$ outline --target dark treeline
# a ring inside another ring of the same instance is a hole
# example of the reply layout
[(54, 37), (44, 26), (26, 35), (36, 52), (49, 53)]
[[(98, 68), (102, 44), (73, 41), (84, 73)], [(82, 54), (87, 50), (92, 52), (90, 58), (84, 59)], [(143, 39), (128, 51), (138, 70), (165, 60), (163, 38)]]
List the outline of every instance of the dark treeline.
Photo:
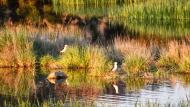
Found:
[(53, 13), (52, 0), (0, 0), (0, 23), (2, 24), (7, 21), (11, 19), (11, 21), (15, 22), (28, 21), (39, 21), (39, 20), (44, 18), (45, 17), (55, 17), (53, 18), (54, 20), (56, 16), (58, 18), (59, 18), (57, 13), (56, 15), (54, 11)]
[[(61, 6), (63, 7), (60, 3), (64, 4), (65, 1), (64, 0), (60, 1), (54, 0), (0, 0), (0, 24), (2, 24), (7, 21), (11, 19), (11, 21), (15, 22), (19, 22), (28, 21), (36, 22), (45, 18), (49, 20), (50, 21), (54, 22), (59, 21), (62, 16), (63, 15), (68, 14), (70, 14), (65, 12), (57, 13), (54, 9), (54, 7), (58, 7)], [(116, 5), (120, 5), (124, 3), (126, 1), (124, 0), (116, 0)], [(85, 0), (83, 0), (84, 3)], [(66, 5), (65, 8), (67, 7), (68, 8)], [(86, 1), (89, 2), (88, 0)]]

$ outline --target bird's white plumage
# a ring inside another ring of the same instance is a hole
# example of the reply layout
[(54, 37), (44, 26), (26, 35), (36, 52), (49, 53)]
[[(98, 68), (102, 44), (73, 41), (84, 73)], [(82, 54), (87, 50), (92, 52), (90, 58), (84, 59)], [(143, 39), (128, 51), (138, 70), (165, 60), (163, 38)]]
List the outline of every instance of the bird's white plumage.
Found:
[(113, 66), (112, 70), (114, 73), (116, 71), (118, 67), (117, 62), (114, 62), (114, 68)]
[(60, 52), (60, 53), (64, 53), (66, 50), (68, 46), (69, 45), (64, 45), (64, 47)]

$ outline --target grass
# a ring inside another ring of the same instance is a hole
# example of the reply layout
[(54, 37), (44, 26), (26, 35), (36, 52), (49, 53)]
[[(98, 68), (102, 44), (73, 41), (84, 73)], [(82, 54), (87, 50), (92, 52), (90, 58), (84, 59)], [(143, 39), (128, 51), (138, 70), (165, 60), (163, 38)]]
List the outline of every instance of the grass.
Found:
[(168, 70), (174, 71), (185, 72), (189, 72), (189, 63), (188, 59), (190, 50), (189, 45), (184, 42), (178, 43), (180, 42), (174, 41), (167, 43), (167, 47), (161, 54), (160, 60), (159, 60), (157, 64), (158, 66), (166, 68)]
[(146, 101), (143, 105), (142, 103), (138, 103), (138, 100), (137, 103), (135, 106), (136, 107), (189, 107), (190, 103), (189, 98), (185, 99), (183, 99), (177, 103), (174, 104), (174, 103), (169, 102), (165, 104), (161, 104), (158, 102), (154, 102)]
[(69, 46), (65, 53), (64, 53), (61, 55), (56, 59), (48, 55), (41, 58), (41, 62), (40, 62), (42, 66), (49, 66), (49, 67), (54, 65), (58, 67), (70, 69), (84, 69), (91, 70), (89, 69), (94, 69), (97, 71), (93, 71), (92, 74), (96, 73), (99, 75), (103, 72), (107, 71), (110, 69), (111, 69), (112, 64), (107, 58), (103, 50), (103, 48), (96, 46)]
[[(82, 94), (93, 94), (93, 90), (99, 94), (101, 93), (101, 89), (105, 88), (104, 83), (98, 80), (89, 78), (90, 75), (103, 77), (110, 76), (109, 72), (112, 66), (112, 62), (117, 61), (124, 71), (128, 72), (130, 74), (135, 74), (141, 72), (149, 72), (153, 64), (156, 69), (174, 72), (190, 73), (190, 47), (188, 41), (178, 41), (172, 40), (169, 43), (168, 38), (175, 38), (180, 39), (190, 34), (189, 30), (190, 2), (187, 0), (180, 1), (164, 0), (159, 1), (153, 0), (90, 0), (70, 0), (69, 2), (66, 0), (52, 0), (52, 4), (39, 4), (43, 7), (39, 8), (35, 7), (37, 1), (29, 1), (24, 5), (23, 0), (19, 0), (18, 7), (20, 7), (14, 10), (19, 17), (23, 17), (27, 20), (32, 20), (32, 25), (34, 20), (39, 20), (42, 12), (42, 18), (53, 19), (55, 22), (62, 23), (62, 18), (62, 14), (70, 14), (79, 16), (83, 20), (87, 20), (91, 17), (107, 17), (110, 23), (116, 23), (118, 22), (127, 28), (129, 35), (123, 35), (135, 39), (126, 40), (118, 39), (114, 40), (114, 46), (109, 46), (105, 48), (99, 44), (99, 46), (89, 44), (84, 38), (85, 28), (77, 28), (76, 32), (75, 26), (67, 27), (67, 26), (48, 24), (47, 29), (31, 27), (25, 28), (20, 27), (9, 28), (9, 24), (5, 26), (8, 28), (0, 28), (0, 67), (12, 67), (21, 68), (34, 66), (39, 63), (44, 67), (55, 69), (56, 68), (74, 69), (74, 72), (67, 72), (69, 76), (70, 88), (77, 89), (73, 91), (80, 91), (85, 89)], [(3, 72), (0, 78), (0, 90), (1, 94), (9, 96), (16, 99), (16, 106), (22, 107), (37, 106), (47, 107), (50, 106), (94, 106), (93, 103), (87, 104), (85, 102), (72, 99), (68, 101), (56, 101), (53, 99), (49, 99), (35, 105), (28, 99), (18, 99), (18, 97), (28, 97), (35, 87), (34, 74), (28, 70), (25, 69), (16, 75), (14, 72), (9, 73)], [(157, 60), (153, 60), (152, 50), (151, 46), (156, 44), (135, 40), (137, 36), (147, 39), (146, 37), (151, 36), (151, 38), (157, 37), (165, 40), (166, 38), (167, 43), (159, 47), (160, 56)], [(145, 86), (146, 82), (142, 78), (138, 79), (127, 78), (127, 90), (138, 90)], [(6, 12), (1, 12), (6, 18), (9, 13), (9, 9), (3, 9), (6, 8), (7, 0), (1, 0), (0, 3), (2, 6), (1, 10)], [(163, 106), (189, 106), (189, 99), (183, 100), (176, 105), (169, 103)], [(69, 45), (68, 49), (62, 56), (59, 52), (65, 43)], [(162, 104), (148, 102), (144, 105), (139, 103), (139, 106), (162, 106)], [(4, 106), (12, 106), (13, 102), (5, 101)], [(77, 69), (85, 69), (77, 74), (76, 73)], [(103, 82), (112, 81), (116, 81), (112, 79), (107, 79)], [(188, 81), (190, 80), (183, 77), (184, 81), (190, 82)], [(88, 17), (87, 19), (83, 19), (83, 17)], [(88, 23), (84, 23), (88, 26)]]
[(179, 38), (189, 34), (189, 25), (188, 27), (189, 19), (189, 12), (190, 2), (187, 0), (180, 1), (166, 0), (157, 1), (155, 0), (149, 0), (141, 3), (135, 3), (128, 5), (123, 6), (118, 14), (114, 13), (116, 12), (112, 12), (111, 11), (110, 16), (115, 17), (114, 20), (126, 26), (131, 31), (135, 31), (136, 33), (140, 33), (140, 35), (155, 37), (155, 35), (162, 38)]
[(188, 56), (189, 57), (184, 57), (180, 63), (179, 66), (182, 72), (190, 72), (190, 57)]
[[(88, 76), (88, 73), (83, 73), (86, 71), (81, 70), (80, 73), (77, 69), (77, 73), (74, 69), (74, 71), (65, 71), (68, 75), (68, 85), (63, 84), (59, 85), (57, 85), (55, 93), (58, 92), (59, 94), (55, 94), (55, 97), (49, 97), (39, 101), (34, 101), (28, 96), (32, 95), (33, 91), (32, 89), (34, 84), (39, 88), (41, 83), (42, 85), (42, 81), (37, 82), (38, 80), (35, 82), (37, 83), (32, 83), (34, 78), (32, 75), (33, 71), (34, 70), (21, 69), (18, 71), (7, 69), (7, 71), (4, 70), (6, 69), (0, 69), (0, 75), (1, 73), (0, 80), (0, 91), (3, 99), (0, 103), (1, 104), (8, 106), (19, 107), (46, 107), (53, 106), (57, 107), (62, 106), (71, 106), (82, 107), (80, 106), (89, 107), (96, 106), (96, 98), (104, 93), (109, 93), (109, 88), (113, 83), (117, 83), (120, 84), (120, 88), (122, 87), (125, 93), (126, 92), (127, 93), (126, 97), (139, 97), (137, 96), (133, 96), (133, 94), (137, 95), (140, 93), (141, 89), (147, 88), (145, 87), (151, 85), (155, 82), (154, 79), (146, 79), (142, 78), (134, 77), (125, 78), (125, 80), (116, 80), (118, 79), (105, 80), (100, 78)], [(181, 83), (186, 82), (183, 87), (188, 87), (189, 83), (189, 77), (186, 75), (175, 75), (173, 78), (173, 75), (169, 74), (166, 77), (164, 72), (163, 76), (160, 76), (156, 77), (158, 80), (158, 86), (166, 84), (162, 82), (167, 80), (169, 82), (168, 85), (170, 84), (170, 79), (171, 81), (174, 77), (174, 86), (175, 86), (178, 79), (182, 79)], [(145, 107), (148, 105), (151, 107), (164, 106), (168, 107), (168, 105), (176, 106), (180, 106), (184, 105), (185, 107), (189, 105), (189, 100), (187, 95), (187, 99), (182, 99), (178, 102), (175, 104), (169, 102), (165, 104), (163, 104), (159, 102), (149, 102), (148, 98), (146, 102), (138, 102), (138, 98), (136, 104), (138, 106)], [(7, 88), (3, 90), (3, 87), (7, 87)], [(52, 89), (52, 93), (54, 93), (54, 89)], [(127, 96), (130, 95), (131, 92), (132, 96)], [(115, 96), (111, 96), (112, 99)], [(104, 106), (104, 103), (102, 103), (102, 106)], [(16, 81), (15, 78), (15, 74), (16, 76)], [(51, 92), (47, 94), (51, 94)], [(4, 76), (6, 75), (7, 77)], [(47, 91), (46, 89), (45, 92)], [(25, 97), (22, 96), (27, 96)], [(65, 96), (63, 97), (60, 96)]]
[[(155, 0), (97, 0), (73, 0), (69, 1), (63, 0), (52, 0), (48, 2), (38, 1), (37, 0), (31, 1), (27, 1), (26, 3), (22, 3), (22, 0), (19, 0), (18, 7), (15, 14), (19, 17), (24, 18), (23, 20), (26, 20), (35, 25), (35, 22), (41, 23), (42, 19), (48, 19), (53, 22), (57, 23), (64, 23), (63, 20), (67, 15), (71, 15), (76, 16), (83, 17), (83, 19), (90, 19), (90, 17), (107, 17), (111, 23), (119, 22), (121, 24), (125, 26), (130, 33), (141, 33), (142, 35), (154, 37), (156, 35), (163, 38), (180, 38), (189, 34), (190, 34), (189, 29), (189, 14), (190, 2), (187, 0), (180, 1), (166, 0), (162, 0), (158, 2)], [(7, 11), (10, 3), (5, 0), (1, 0), (0, 4), (4, 6), (1, 11)], [(6, 21), (6, 14), (2, 12)]]
[(44, 103), (39, 103), (39, 102), (35, 104), (34, 104), (27, 99), (26, 100), (20, 99), (19, 99), (16, 101), (18, 102), (13, 105), (11, 102), (7, 101), (4, 101), (4, 107), (10, 106), (11, 107), (51, 107), (49, 106), (57, 107), (61, 107), (59, 106), (64, 107), (70, 106), (73, 107), (94, 107), (93, 102), (86, 102), (78, 100), (70, 99), (71, 100), (64, 102), (66, 101), (59, 100), (61, 101), (55, 101), (55, 99), (50, 99), (46, 101), (42, 102)]
[(133, 4), (125, 7), (123, 12), (122, 15), (131, 19), (143, 19), (152, 20), (159, 19), (157, 20), (164, 19), (162, 20), (175, 19), (189, 19), (188, 14), (189, 16), (189, 10), (188, 12), (190, 2), (188, 0), (178, 1), (167, 0), (163, 1), (164, 0), (157, 2), (159, 1), (153, 0), (152, 0), (139, 4)]
[(40, 62), (41, 66), (49, 68), (58, 68), (57, 63), (56, 65), (56, 60), (50, 55), (46, 55), (42, 57), (41, 56)]
[(24, 30), (20, 30), (17, 32), (13, 32), (6, 28), (5, 28), (1, 30), (0, 35), (0, 66), (3, 67), (11, 67), (9, 66), (16, 67), (21, 67), (25, 66), (30, 67), (28, 66), (33, 66), (35, 62), (35, 58), (33, 53), (32, 50), (33, 42), (28, 39), (30, 38), (27, 38), (28, 32)]
[(151, 61), (151, 49), (150, 51), (149, 47), (142, 43), (138, 41), (132, 40), (124, 40), (117, 38), (115, 40), (115, 45), (117, 49), (121, 52), (124, 58), (124, 60), (123, 69), (130, 74), (135, 74), (139, 72), (143, 72), (148, 70), (149, 66), (149, 64)]
[(125, 56), (125, 60), (124, 58), (125, 62), (125, 64), (123, 68), (128, 72), (131, 74), (135, 74), (139, 72), (143, 72), (147, 71), (148, 67), (148, 65), (146, 59), (144, 59), (144, 58), (133, 55), (128, 55), (130, 56)]
[(133, 74), (140, 72), (145, 72), (150, 70), (153, 65), (154, 65), (155, 69), (164, 69), (165, 71), (180, 72), (189, 72), (189, 60), (190, 48), (189, 44), (184, 41), (178, 42), (180, 41), (172, 41), (168, 42), (162, 47), (158, 48), (159, 53), (157, 53), (159, 58), (156, 60), (154, 60), (154, 54), (153, 54), (155, 49), (153, 47), (154, 43), (153, 45), (146, 45), (144, 42), (136, 40), (132, 40), (128, 39), (124, 40), (117, 38), (115, 40), (115, 46), (117, 50), (121, 52), (121, 53), (124, 58), (123, 64), (122, 66), (125, 71), (130, 73)]
[[(21, 28), (14, 30), (15, 29), (2, 28), (0, 34), (2, 35), (0, 38), (0, 67), (28, 67), (35, 66), (35, 62), (40, 63), (44, 67), (53, 68), (51, 69), (60, 68), (85, 69), (92, 69), (90, 72), (94, 75), (101, 75), (101, 73), (105, 73), (110, 70), (113, 65), (114, 61), (120, 62), (119, 63), (125, 72), (135, 73), (149, 71), (153, 64), (156, 69), (163, 69), (171, 71), (186, 72), (190, 71), (189, 63), (189, 58), (190, 48), (187, 41), (178, 41), (172, 40), (165, 43), (165, 47), (160, 46), (159, 50), (160, 54), (160, 58), (156, 62), (152, 61), (152, 56), (154, 42), (148, 45), (146, 41), (140, 40), (115, 38), (113, 46), (104, 47), (96, 45), (90, 45), (82, 36), (75, 38), (72, 36), (67, 36), (63, 35), (59, 37), (56, 32), (52, 33), (39, 30), (34, 30), (32, 29), (29, 33), (23, 25)], [(69, 44), (69, 48), (62, 56), (59, 52), (62, 48), (64, 44)], [(43, 37), (35, 36), (39, 34), (46, 35), (48, 36)], [(32, 33), (37, 31), (37, 34)]]

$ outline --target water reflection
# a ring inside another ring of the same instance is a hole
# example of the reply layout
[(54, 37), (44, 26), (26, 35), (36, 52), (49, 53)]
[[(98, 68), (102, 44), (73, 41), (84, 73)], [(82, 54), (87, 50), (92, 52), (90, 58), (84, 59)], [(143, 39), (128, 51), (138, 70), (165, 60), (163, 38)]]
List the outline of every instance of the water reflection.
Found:
[[(156, 76), (150, 79), (145, 79), (137, 77), (130, 77), (122, 79), (115, 79), (107, 80), (99, 78), (95, 78), (88, 76), (88, 73), (85, 74), (84, 71), (68, 71), (64, 72), (68, 75), (68, 78), (60, 79), (53, 79), (49, 80), (45, 78), (43, 79), (37, 79), (40, 77), (33, 74), (35, 74), (33, 69), (21, 69), (17, 70), (11, 69), (0, 69), (0, 101), (1, 99), (0, 105), (3, 105), (5, 101), (17, 105), (19, 99), (26, 100), (24, 99), (29, 99), (29, 101), (35, 104), (36, 103), (42, 104), (50, 99), (53, 99), (53, 102), (62, 101), (66, 103), (64, 104), (69, 104), (70, 99), (74, 101), (78, 100), (84, 102), (92, 103), (96, 106), (125, 106), (144, 105), (148, 102), (157, 102), (161, 104), (165, 104), (169, 102), (175, 104), (190, 95), (190, 82), (188, 82), (188, 76), (172, 74)], [(46, 77), (48, 76), (48, 72), (42, 74)]]
[(104, 94), (118, 95), (125, 95), (125, 90), (126, 86), (124, 82), (121, 80), (116, 80), (118, 81), (113, 81), (109, 83), (108, 83), (105, 85)]

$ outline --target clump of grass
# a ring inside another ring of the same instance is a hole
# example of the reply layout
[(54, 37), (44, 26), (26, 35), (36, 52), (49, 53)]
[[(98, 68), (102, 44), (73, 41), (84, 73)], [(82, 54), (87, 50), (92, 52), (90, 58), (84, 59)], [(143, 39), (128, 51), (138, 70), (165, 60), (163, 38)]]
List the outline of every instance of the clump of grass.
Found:
[(178, 63), (178, 61), (174, 58), (170, 56), (166, 56), (165, 55), (161, 56), (161, 57), (157, 63), (157, 66), (158, 64), (159, 68), (163, 68), (168, 71), (169, 70), (170, 71), (174, 71), (178, 69), (179, 68)]
[(149, 48), (145, 44), (141, 44), (141, 43), (134, 40), (122, 40), (118, 38), (116, 38), (115, 41), (115, 45), (118, 50), (120, 50), (124, 57), (124, 62), (123, 66), (124, 70), (128, 72), (133, 74), (136, 73), (140, 72), (145, 71), (147, 70), (149, 66), (148, 64), (150, 61), (151, 56), (151, 52)]
[(110, 63), (107, 59), (102, 48), (94, 46), (89, 46), (85, 47), (79, 46), (70, 46), (66, 52), (62, 55), (61, 55), (59, 60), (58, 58), (58, 63), (65, 68), (76, 68), (93, 69), (97, 69), (103, 71), (107, 69), (105, 68), (108, 68)]
[(58, 65), (56, 63), (56, 59), (52, 58), (54, 57), (50, 55), (46, 55), (42, 57), (41, 57), (40, 61), (40, 65), (44, 67), (51, 68), (58, 68)]
[(67, 51), (63, 54), (65, 55), (61, 55), (59, 60), (57, 61), (65, 68), (88, 68), (89, 66), (89, 57), (87, 52), (86, 54), (86, 49), (85, 47), (71, 46), (71, 48), (70, 46), (68, 50), (67, 48)]
[(24, 30), (12, 31), (5, 28), (6, 29), (1, 30), (0, 35), (3, 35), (0, 38), (0, 66), (3, 67), (16, 67), (33, 66), (35, 62), (35, 58), (33, 53), (32, 50), (33, 43), (27, 37), (27, 32)]
[(126, 57), (125, 55), (124, 61), (125, 59), (124, 69), (128, 72), (132, 73), (133, 74), (140, 72), (142, 72), (147, 71), (148, 67), (147, 60), (142, 57), (134, 55), (127, 55)]
[(188, 45), (185, 43), (184, 42), (180, 43), (176, 41), (172, 41), (166, 44), (166, 48), (161, 52), (161, 56), (157, 63), (157, 65), (159, 68), (163, 68), (170, 71), (182, 71), (180, 70), (186, 71), (185, 69), (189, 70), (187, 69), (189, 68), (185, 65), (188, 64), (187, 59), (187, 58), (189, 55), (190, 50)]
[(190, 72), (190, 57), (184, 57), (180, 62), (179, 67), (182, 72)]

